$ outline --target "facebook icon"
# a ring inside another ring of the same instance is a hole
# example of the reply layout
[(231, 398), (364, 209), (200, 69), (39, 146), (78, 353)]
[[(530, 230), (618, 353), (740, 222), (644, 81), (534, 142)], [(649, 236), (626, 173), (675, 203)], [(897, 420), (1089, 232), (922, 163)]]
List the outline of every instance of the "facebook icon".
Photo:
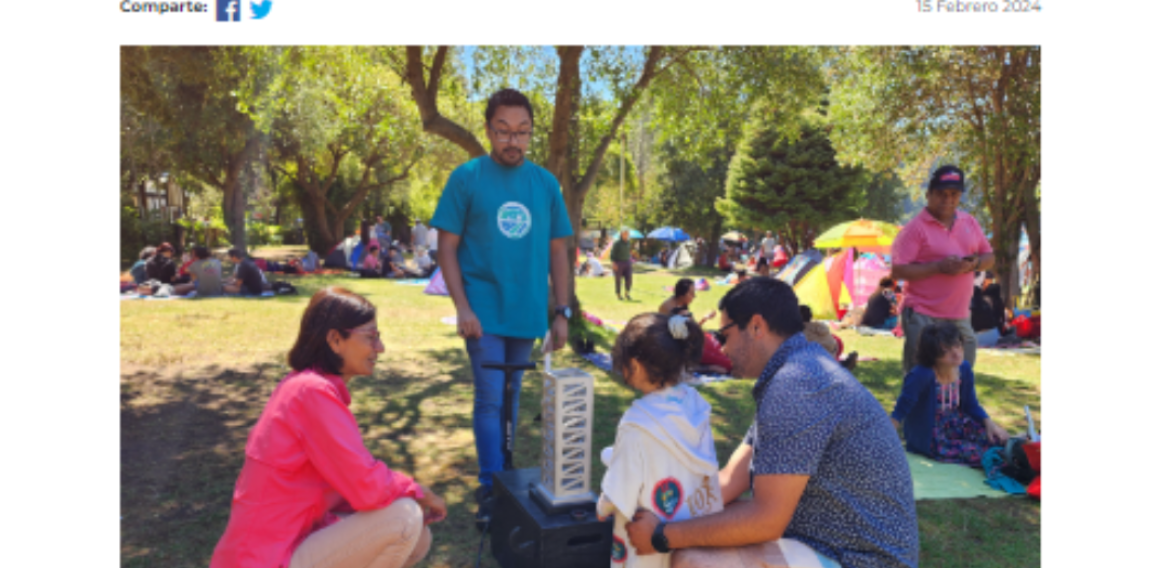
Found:
[(239, 0), (216, 0), (216, 20), (222, 22), (232, 21), (236, 22), (240, 21)]

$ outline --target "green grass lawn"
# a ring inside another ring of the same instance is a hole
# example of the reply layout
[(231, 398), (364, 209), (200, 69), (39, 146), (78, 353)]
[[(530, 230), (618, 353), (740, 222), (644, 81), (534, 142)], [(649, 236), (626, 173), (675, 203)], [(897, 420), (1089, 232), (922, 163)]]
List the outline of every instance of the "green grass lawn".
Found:
[[(321, 287), (337, 283), (367, 296), (376, 306), (386, 349), (373, 376), (352, 381), (353, 409), (370, 450), (380, 459), (432, 487), (449, 502), (449, 519), (432, 527), (436, 539), (424, 566), (473, 566), (479, 538), (472, 524), (476, 463), (471, 427), (472, 381), (463, 342), (441, 318), (455, 314), (449, 298), (424, 295), (421, 287), (338, 276), (288, 278), (301, 292), (295, 297), (122, 302), (121, 307), (121, 563), (127, 567), (205, 567), (228, 519), (232, 489), (242, 463), (247, 434), (275, 385), (289, 371), (283, 357), (294, 341), (301, 316), (311, 294)], [(1040, 560), (1040, 504), (1030, 501), (1008, 498), (918, 502), (922, 566), (1037, 566)], [(1013, 433), (1023, 429), (1022, 404), (1029, 404), (1040, 418), (1040, 357), (983, 355), (978, 362), (979, 397), (990, 414)], [(612, 279), (578, 279), (578, 292), (585, 310), (607, 320), (624, 321), (639, 313), (655, 310), (680, 273), (637, 272), (631, 303), (615, 299)], [(613, 443), (617, 422), (634, 394), (566, 349), (555, 356), (556, 367), (580, 367), (596, 377), (593, 483), (595, 491), (605, 470), (597, 457), (602, 448)], [(714, 409), (712, 420), (720, 461), (726, 460), (750, 424), (754, 411), (749, 382), (736, 380), (700, 388)], [(879, 360), (860, 363), (855, 375), (891, 410), (900, 384), (900, 340), (841, 333), (848, 349)], [(527, 376), (522, 397), (515, 460), (518, 467), (536, 466), (540, 424), (531, 421), (538, 409), (539, 389), (534, 376)], [(699, 294), (694, 311), (700, 314), (714, 308), (727, 286)], [(599, 349), (609, 349), (609, 334), (600, 334)], [(496, 566), (485, 543), (485, 566)], [(688, 274), (709, 276), (715, 273), (696, 269)]]

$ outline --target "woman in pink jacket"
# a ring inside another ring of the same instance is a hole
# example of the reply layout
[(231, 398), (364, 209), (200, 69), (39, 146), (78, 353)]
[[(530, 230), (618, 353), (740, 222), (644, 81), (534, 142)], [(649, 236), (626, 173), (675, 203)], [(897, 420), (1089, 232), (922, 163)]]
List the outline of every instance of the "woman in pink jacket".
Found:
[(445, 519), (446, 502), (408, 476), (391, 470), (385, 463), (374, 458), (363, 443), (358, 425), (348, 406), (351, 398), (346, 384), (355, 376), (372, 374), (378, 355), (385, 351), (377, 326), (375, 307), (365, 298), (339, 287), (328, 287), (315, 293), (302, 318), (299, 335), (287, 359), (293, 370), (276, 388), (248, 439), (244, 466), (235, 486), (230, 519), (211, 560), (211, 568), (397, 568), (415, 565), (428, 552), (432, 537), (426, 525)]

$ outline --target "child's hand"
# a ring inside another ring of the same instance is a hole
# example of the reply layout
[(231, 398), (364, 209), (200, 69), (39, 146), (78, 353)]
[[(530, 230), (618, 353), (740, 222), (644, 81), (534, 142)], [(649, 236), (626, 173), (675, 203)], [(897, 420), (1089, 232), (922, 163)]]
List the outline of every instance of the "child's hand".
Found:
[(597, 520), (603, 522), (612, 516), (616, 508), (610, 500), (603, 494), (598, 499), (596, 511)]

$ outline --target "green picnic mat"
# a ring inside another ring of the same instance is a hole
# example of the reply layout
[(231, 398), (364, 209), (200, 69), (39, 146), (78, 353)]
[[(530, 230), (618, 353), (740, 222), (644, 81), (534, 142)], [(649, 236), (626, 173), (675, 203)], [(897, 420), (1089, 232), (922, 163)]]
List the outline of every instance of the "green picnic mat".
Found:
[(1008, 493), (992, 488), (984, 483), (985, 475), (982, 470), (961, 465), (940, 463), (917, 454), (907, 452), (906, 456), (909, 464), (912, 477), (915, 500), (984, 497), (998, 498), (1008, 496)]

